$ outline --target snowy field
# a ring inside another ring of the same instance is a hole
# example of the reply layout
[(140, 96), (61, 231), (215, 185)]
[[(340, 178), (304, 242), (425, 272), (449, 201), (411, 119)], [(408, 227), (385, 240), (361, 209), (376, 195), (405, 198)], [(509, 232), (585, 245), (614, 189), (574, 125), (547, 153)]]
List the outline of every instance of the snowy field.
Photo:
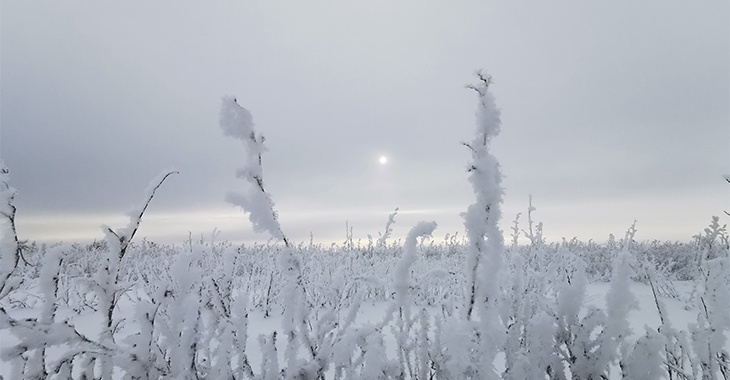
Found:
[(404, 240), (393, 241), (390, 236), (397, 214), (391, 214), (380, 237), (358, 245), (349, 236), (343, 244), (328, 247), (290, 242), (279, 224), (273, 202), (264, 185), (262, 165), (264, 138), (254, 130), (251, 114), (232, 98), (224, 98), (219, 121), (224, 134), (242, 142), (247, 158), (236, 176), (244, 181), (243, 193), (229, 193), (228, 201), (243, 208), (256, 232), (267, 233), (275, 243), (240, 247), (216, 240), (216, 234), (172, 247), (134, 238), (155, 192), (173, 172), (165, 172), (152, 182), (140, 207), (131, 212), (128, 226), (119, 229), (103, 228), (107, 239), (90, 245), (52, 246), (21, 243), (15, 235), (13, 197), (7, 168), (0, 166), (0, 213), (5, 217), (0, 261), (0, 336), (3, 379), (553, 379), (717, 379), (730, 377), (730, 261), (727, 229), (714, 216), (705, 231), (685, 243), (638, 242), (634, 225), (620, 238), (601, 243), (572, 240), (549, 244), (542, 238), (542, 225), (533, 221), (531, 204), (522, 225), (517, 217), (507, 239), (498, 227), (503, 192), (498, 162), (488, 149), (500, 127), (499, 114), (489, 90), (490, 77), (478, 73), (479, 83), (470, 87), (479, 97), (475, 138), (463, 144), (470, 150), (469, 177), (475, 200), (463, 214), (465, 235), (435, 239), (435, 222), (421, 222), (412, 227)]
[[(110, 285), (115, 303), (112, 328), (113, 342), (102, 343), (107, 329), (105, 294), (98, 286), (109, 247), (105, 243), (51, 247), (35, 245), (26, 248), (26, 259), (39, 265), (25, 267), (21, 283), (2, 301), (4, 324), (0, 337), (3, 351), (2, 375), (4, 379), (31, 378), (33, 369), (64, 378), (63, 362), (77, 379), (85, 368), (99, 378), (105, 356), (114, 363), (113, 378), (195, 378), (247, 377), (248, 367), (254, 378), (279, 378), (279, 371), (288, 367), (315, 368), (314, 361), (322, 360), (321, 375), (330, 378), (396, 378), (403, 372), (406, 378), (432, 378), (452, 378), (455, 370), (468, 372), (476, 359), (465, 350), (478, 342), (465, 319), (465, 242), (449, 236), (441, 242), (419, 238), (403, 289), (402, 268), (408, 244), (382, 241), (365, 246), (348, 245), (328, 247), (303, 245), (290, 250), (302, 267), (304, 296), (289, 284), (281, 260), (287, 248), (275, 245), (236, 247), (208, 239), (177, 246), (161, 246), (145, 241), (131, 247), (120, 263), (118, 283)], [(705, 277), (685, 266), (699, 255), (722, 253), (727, 248), (719, 238), (708, 244), (708, 235), (689, 244), (609, 242), (605, 244), (571, 242), (512, 246), (505, 251), (498, 282), (500, 295), (495, 336), (494, 374), (503, 378), (531, 378), (531, 370), (545, 379), (550, 362), (570, 376), (578, 370), (563, 355), (572, 347), (594, 347), (583, 359), (592, 365), (605, 361), (599, 371), (621, 379), (620, 365), (657, 364), (657, 378), (668, 378), (667, 362), (674, 354), (690, 379), (702, 374), (697, 338), (716, 340), (723, 354), (729, 351), (727, 336), (710, 330), (698, 304), (706, 297), (728, 297), (728, 278), (715, 283), (725, 289), (707, 289)], [(603, 337), (610, 324), (610, 317), (626, 336)], [(626, 274), (615, 271), (624, 258), (629, 265)], [(317, 348), (316, 360), (308, 350), (309, 338)], [(727, 258), (713, 258), (712, 265), (726, 265)], [(614, 345), (613, 352), (601, 353), (601, 348)], [(581, 328), (588, 323), (595, 323), (590, 332)], [(14, 372), (26, 364), (29, 373)], [(643, 353), (638, 341), (651, 346)], [(540, 323), (538, 330), (530, 331), (532, 323)], [(482, 323), (477, 312), (472, 324)], [(664, 322), (660, 319), (658, 306), (662, 307)], [(729, 311), (716, 310), (720, 318)]]

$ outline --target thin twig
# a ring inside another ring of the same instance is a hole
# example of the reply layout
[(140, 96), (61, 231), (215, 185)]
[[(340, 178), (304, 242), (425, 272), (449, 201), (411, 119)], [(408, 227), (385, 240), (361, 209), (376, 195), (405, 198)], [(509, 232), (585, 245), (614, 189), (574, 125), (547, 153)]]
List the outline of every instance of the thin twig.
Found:
[(120, 242), (122, 245), (120, 252), (120, 259), (123, 257), (129, 244), (133, 238), (137, 231), (141, 222), (141, 218), (149, 205), (155, 194), (157, 190), (168, 177), (173, 174), (179, 174), (179, 171), (172, 171), (167, 173), (153, 189), (145, 203), (139, 214), (136, 218), (136, 224), (133, 229), (128, 238), (121, 237)]

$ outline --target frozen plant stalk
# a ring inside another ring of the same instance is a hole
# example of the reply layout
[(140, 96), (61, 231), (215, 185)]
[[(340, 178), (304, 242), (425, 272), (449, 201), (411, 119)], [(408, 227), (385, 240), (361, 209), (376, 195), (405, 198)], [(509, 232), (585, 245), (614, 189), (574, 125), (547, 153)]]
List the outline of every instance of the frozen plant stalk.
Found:
[(501, 175), (498, 162), (488, 149), (491, 139), (499, 134), (501, 125), (500, 113), (495, 104), (494, 97), (489, 91), (492, 76), (478, 72), (479, 83), (467, 87), (476, 91), (479, 97), (479, 103), (476, 115), (476, 131), (473, 141), (463, 144), (470, 149), (472, 158), (469, 168), (469, 178), (476, 200), (463, 215), (469, 243), (467, 259), (467, 297), (465, 311), (465, 319), (471, 319), (474, 311), (478, 287), (477, 272), (481, 261), (487, 261), (480, 264), (491, 273), (485, 273), (482, 292), (492, 300), (496, 299), (497, 293), (496, 278), (504, 245), (502, 234), (498, 227), (498, 222), (501, 216), (500, 206), (502, 201)]
[[(285, 356), (287, 366), (285, 378), (295, 377), (304, 373), (315, 374), (318, 379), (325, 368), (316, 366), (304, 368), (305, 361), (299, 360), (300, 346), (309, 355), (308, 362), (319, 363), (318, 348), (314, 346), (309, 317), (312, 307), (304, 284), (300, 260), (292, 254), (293, 248), (281, 229), (271, 196), (266, 192), (263, 180), (262, 155), (266, 150), (263, 135), (256, 133), (251, 113), (237, 103), (235, 98), (227, 96), (223, 98), (220, 113), (220, 126), (225, 135), (239, 140), (243, 143), (246, 156), (243, 167), (237, 171), (237, 177), (246, 181), (246, 188), (244, 193), (229, 192), (225, 198), (228, 202), (241, 207), (248, 215), (255, 232), (267, 232), (275, 238), (284, 242), (285, 246), (279, 259), (279, 264), (286, 281), (283, 293), (285, 307), (282, 320), (282, 331), (287, 340)], [(271, 359), (266, 359), (270, 365), (264, 368), (264, 377), (275, 376), (275, 368), (279, 364)], [(271, 340), (261, 346), (265, 355), (273, 355), (266, 347), (276, 347), (272, 344), (276, 336), (272, 336)]]
[(222, 99), (222, 104), (220, 112), (220, 126), (225, 135), (239, 140), (243, 143), (246, 156), (243, 167), (237, 170), (236, 175), (247, 182), (246, 193), (229, 192), (225, 197), (228, 202), (241, 207), (248, 214), (255, 232), (268, 232), (275, 238), (284, 242), (287, 247), (289, 243), (283, 233), (271, 198), (264, 188), (262, 164), (262, 155), (266, 150), (264, 145), (265, 139), (263, 135), (256, 133), (252, 116), (248, 110), (240, 106), (234, 97), (227, 96)]
[(386, 222), (385, 229), (384, 233), (379, 237), (377, 244), (378, 248), (385, 248), (387, 240), (391, 235), (392, 231), (392, 225), (395, 224), (395, 217), (400, 209), (397, 207), (393, 213), (389, 214), (388, 221)]
[(479, 341), (478, 354), (480, 359), (478, 366), (479, 376), (484, 379), (497, 378), (492, 365), (504, 334), (498, 315), (496, 302), (499, 297), (499, 288), (497, 282), (504, 246), (504, 239), (498, 225), (501, 216), (502, 190), (501, 183), (502, 178), (497, 160), (489, 151), (489, 145), (492, 139), (499, 134), (501, 125), (500, 114), (489, 88), (492, 82), (490, 76), (478, 71), (478, 84), (467, 86), (478, 94), (479, 102), (476, 114), (476, 130), (473, 140), (463, 144), (471, 150), (471, 161), (468, 168), (470, 181), (476, 199), (463, 215), (465, 222), (465, 227), (469, 243), (466, 262), (467, 294), (464, 314), (465, 320), (472, 320), (476, 309), (479, 317), (478, 330)]
[(0, 299), (9, 293), (17, 286), (16, 281), (11, 280), (11, 276), (13, 272), (18, 265), (21, 258), (21, 251), (16, 231), (15, 222), (16, 207), (13, 204), (14, 198), (16, 194), (16, 190), (9, 185), (9, 169), (0, 160), (0, 217), (7, 220), (7, 226), (2, 225), (5, 221), (0, 221), (0, 232), (2, 232), (0, 239)]

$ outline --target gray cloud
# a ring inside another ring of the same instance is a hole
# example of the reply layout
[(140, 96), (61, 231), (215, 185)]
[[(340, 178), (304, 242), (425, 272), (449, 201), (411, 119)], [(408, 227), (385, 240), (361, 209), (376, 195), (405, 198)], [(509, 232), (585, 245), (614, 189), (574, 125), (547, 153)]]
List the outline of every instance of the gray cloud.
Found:
[[(223, 202), (223, 194), (239, 185), (233, 174), (243, 156), (235, 142), (224, 138), (216, 126), (220, 96), (233, 93), (252, 112), (259, 129), (267, 136), (270, 151), (265, 158), (267, 183), (279, 205), (282, 221), (303, 240), (314, 227), (321, 236), (339, 235), (345, 219), (360, 224), (362, 233), (376, 233), (392, 208), (455, 210), (418, 217), (441, 221), (443, 232), (460, 229), (458, 214), (471, 200), (464, 167), (469, 155), (459, 142), (468, 139), (473, 127), (474, 95), (464, 88), (475, 68), (486, 67), (495, 78), (494, 91), (503, 114), (503, 133), (493, 144), (506, 178), (505, 220), (526, 208), (527, 194), (533, 194), (552, 238), (574, 234), (601, 239), (639, 217), (646, 238), (687, 238), (729, 204), (721, 175), (730, 172), (730, 26), (727, 1), (692, 3), (676, 1), (588, 3), (560, 2), (522, 4), (474, 1), (454, 3), (381, 1), (357, 3), (318, 1), (283, 5), (266, 2), (197, 5), (172, 3), (60, 4), (49, 2), (3, 2), (0, 18), (0, 155), (11, 169), (20, 212), (32, 219), (19, 230), (39, 239), (49, 229), (36, 222), (64, 215), (70, 218), (120, 214), (136, 203), (148, 181), (164, 168), (175, 167), (182, 173), (165, 185), (149, 212), (179, 216), (148, 227), (150, 237), (171, 236), (171, 231), (229, 226), (210, 215), (205, 223), (183, 223), (185, 216), (236, 211)], [(381, 168), (375, 161), (379, 154), (391, 155), (391, 164)], [(675, 210), (676, 223), (666, 227), (665, 210)], [(323, 212), (305, 219), (295, 216), (312, 209)], [(237, 232), (248, 231), (243, 215)], [(380, 210), (370, 218), (362, 209)], [(407, 230), (407, 218), (398, 227)]]

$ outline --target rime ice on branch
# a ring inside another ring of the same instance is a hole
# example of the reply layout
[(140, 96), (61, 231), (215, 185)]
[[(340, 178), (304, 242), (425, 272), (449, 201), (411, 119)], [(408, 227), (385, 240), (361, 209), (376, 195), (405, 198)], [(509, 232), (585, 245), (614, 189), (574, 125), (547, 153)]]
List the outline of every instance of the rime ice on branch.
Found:
[[(470, 244), (467, 256), (467, 295), (465, 317), (471, 319), (478, 291), (490, 301), (496, 300), (498, 290), (496, 279), (504, 246), (502, 233), (498, 227), (498, 223), (501, 216), (501, 207), (503, 190), (501, 186), (501, 175), (498, 162), (488, 149), (491, 139), (499, 134), (501, 124), (500, 113), (496, 106), (494, 98), (489, 89), (492, 77), (479, 71), (477, 75), (479, 80), (477, 84), (467, 86), (478, 94), (479, 102), (476, 114), (476, 129), (474, 139), (463, 144), (470, 149), (472, 159), (468, 167), (469, 178), (476, 200), (463, 215), (466, 231)], [(478, 276), (480, 266), (485, 272), (482, 276)], [(476, 277), (482, 278), (481, 284)]]
[(243, 167), (237, 170), (237, 177), (247, 182), (245, 193), (230, 192), (225, 196), (228, 202), (241, 207), (248, 215), (255, 232), (268, 232), (275, 238), (281, 240), (289, 247), (289, 242), (283, 233), (278, 220), (278, 215), (274, 209), (274, 204), (269, 194), (265, 191), (263, 179), (262, 164), (262, 155), (266, 150), (264, 145), (265, 139), (263, 135), (256, 133), (251, 113), (237, 103), (235, 98), (227, 96), (222, 99), (222, 104), (220, 112), (220, 126), (225, 135), (239, 140), (243, 143), (246, 156)]
[(155, 194), (164, 181), (170, 176), (174, 174), (179, 174), (179, 172), (173, 169), (163, 171), (163, 172), (153, 179), (145, 190), (144, 201), (137, 207), (128, 212), (129, 222), (126, 227), (119, 229), (115, 231), (106, 225), (102, 225), (103, 230), (113, 242), (109, 243), (114, 245), (119, 244), (117, 251), (120, 259), (124, 256), (131, 241), (134, 237), (141, 223), (141, 219)]
[[(9, 185), (9, 169), (0, 161), (0, 247), (0, 299), (8, 294), (15, 286), (10, 279), (12, 273), (19, 264), (21, 257), (21, 250), (16, 231), (15, 222), (16, 208), (13, 203), (17, 191)], [(3, 225), (7, 219), (7, 226)]]
[(479, 71), (477, 75), (479, 80), (477, 84), (467, 86), (478, 94), (479, 103), (476, 114), (476, 129), (473, 141), (462, 143), (471, 150), (471, 161), (468, 167), (469, 179), (473, 189), (475, 201), (463, 214), (468, 243), (465, 272), (466, 276), (466, 297), (462, 317), (468, 321), (475, 320), (474, 315), (478, 316), (475, 326), (478, 339), (476, 350), (480, 358), (475, 368), (481, 379), (497, 379), (493, 364), (505, 335), (505, 330), (501, 323), (497, 309), (500, 290), (497, 280), (501, 265), (501, 259), (504, 249), (504, 239), (498, 225), (501, 214), (500, 208), (502, 201), (501, 175), (498, 162), (489, 150), (490, 141), (499, 133), (501, 124), (499, 111), (496, 106), (494, 98), (489, 89), (492, 77)]

